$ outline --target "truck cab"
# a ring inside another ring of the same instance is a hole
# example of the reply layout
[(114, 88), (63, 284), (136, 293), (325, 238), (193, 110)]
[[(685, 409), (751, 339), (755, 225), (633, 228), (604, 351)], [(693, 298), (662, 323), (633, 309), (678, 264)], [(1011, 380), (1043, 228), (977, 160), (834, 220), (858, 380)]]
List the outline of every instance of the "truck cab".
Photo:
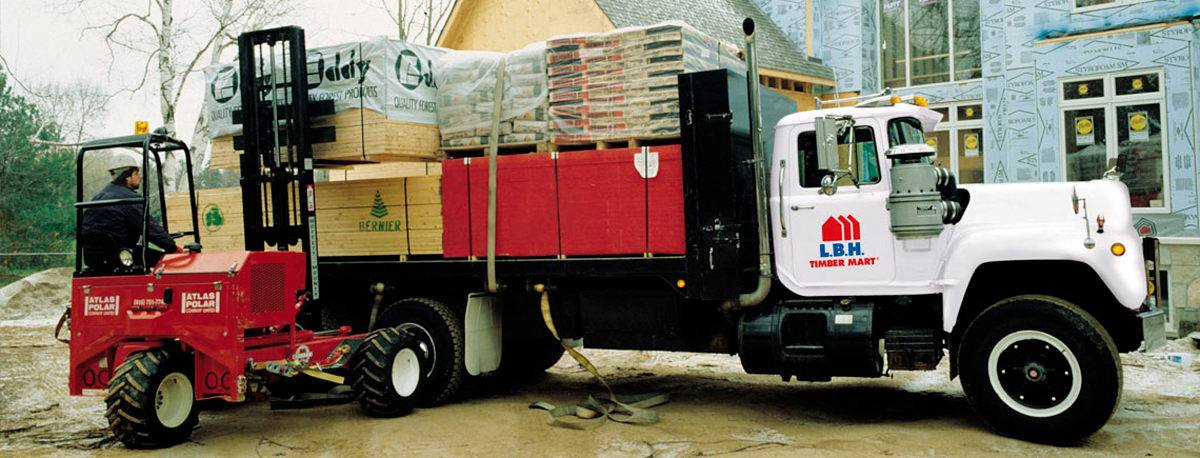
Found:
[(771, 159), (769, 210), (778, 284), (786, 291), (774, 291), (765, 303), (746, 307), (739, 329), (740, 352), (745, 370), (820, 381), (835, 376), (877, 376), (892, 370), (927, 370), (936, 367), (947, 348), (952, 376), (960, 376), (971, 405), (990, 426), (1007, 435), (1040, 442), (1073, 442), (1099, 428), (1115, 409), (1121, 385), (1120, 353), (1163, 344), (1162, 316), (1147, 299), (1147, 264), (1153, 265), (1153, 239), (1142, 240), (1133, 228), (1128, 189), (1117, 180), (1065, 183), (956, 185), (953, 175), (932, 161), (934, 151), (924, 140), (942, 116), (911, 97), (905, 101), (886, 93), (853, 106), (794, 113), (777, 122)]

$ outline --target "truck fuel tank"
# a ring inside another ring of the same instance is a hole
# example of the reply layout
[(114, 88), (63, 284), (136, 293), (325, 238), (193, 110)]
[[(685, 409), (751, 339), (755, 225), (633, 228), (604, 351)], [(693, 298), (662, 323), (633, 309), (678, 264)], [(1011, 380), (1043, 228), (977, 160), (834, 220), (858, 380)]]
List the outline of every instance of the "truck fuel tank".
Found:
[(778, 374), (789, 380), (792, 375), (800, 380), (815, 381), (827, 381), (834, 376), (876, 377), (881, 375), (884, 367), (883, 336), (875, 318), (876, 305), (872, 302), (849, 299), (805, 299), (780, 302), (772, 308), (748, 309), (739, 326), (739, 351), (744, 370), (753, 374)]

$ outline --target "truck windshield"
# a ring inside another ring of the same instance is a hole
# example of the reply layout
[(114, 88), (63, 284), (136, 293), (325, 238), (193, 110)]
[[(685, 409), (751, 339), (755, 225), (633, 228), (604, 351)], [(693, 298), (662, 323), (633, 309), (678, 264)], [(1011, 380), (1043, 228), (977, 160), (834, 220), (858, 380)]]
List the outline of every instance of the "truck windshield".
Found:
[(924, 143), (926, 141), (919, 121), (914, 118), (898, 118), (889, 121), (888, 130), (889, 146), (893, 147), (898, 145)]

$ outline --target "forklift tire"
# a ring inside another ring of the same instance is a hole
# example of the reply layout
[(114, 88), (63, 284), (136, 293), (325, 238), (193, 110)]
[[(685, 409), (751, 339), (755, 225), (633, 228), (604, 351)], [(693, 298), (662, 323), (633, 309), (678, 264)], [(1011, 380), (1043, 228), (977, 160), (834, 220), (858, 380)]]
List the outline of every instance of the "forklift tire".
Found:
[(426, 383), (423, 368), (425, 361), (419, 342), (412, 334), (399, 328), (383, 328), (369, 334), (351, 362), (350, 384), (355, 397), (366, 414), (377, 417), (398, 417), (410, 414)]
[(188, 439), (198, 422), (199, 407), (196, 403), (192, 380), (193, 364), (186, 355), (159, 348), (134, 353), (118, 366), (111, 381), (105, 401), (107, 409), (105, 414), (114, 436), (129, 448), (161, 448), (178, 444)]
[(446, 402), (459, 392), (466, 379), (464, 330), (461, 319), (445, 304), (429, 298), (410, 298), (393, 303), (382, 312), (377, 322), (376, 327), (395, 327), (409, 332), (416, 338), (421, 349), (426, 369), (424, 388), (417, 401), (417, 407), (432, 407)]
[(1111, 337), (1093, 317), (1073, 304), (1050, 296), (1026, 295), (1003, 300), (991, 306), (971, 322), (964, 335), (958, 358), (963, 389), (973, 409), (986, 424), (1001, 434), (1026, 441), (1057, 445), (1074, 444), (1086, 438), (1101, 428), (1114, 413), (1121, 399), (1123, 375), (1117, 347)]

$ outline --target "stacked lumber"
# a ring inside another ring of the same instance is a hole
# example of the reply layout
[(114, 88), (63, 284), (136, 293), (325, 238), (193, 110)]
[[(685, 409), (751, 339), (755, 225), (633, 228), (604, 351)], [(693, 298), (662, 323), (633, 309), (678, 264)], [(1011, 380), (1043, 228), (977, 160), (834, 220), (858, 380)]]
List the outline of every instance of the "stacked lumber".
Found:
[[(310, 102), (328, 101), (333, 103), (333, 115), (313, 120), (313, 127), (335, 126), (336, 141), (312, 145), (317, 167), (340, 167), (348, 164), (399, 161), (434, 161), (439, 144), (436, 109), (436, 84), (433, 62), (449, 50), (382, 38), (365, 40), (307, 49), (308, 98)], [(235, 169), (239, 167), (239, 152), (234, 150), (234, 136), (242, 133), (241, 124), (234, 123), (235, 114), (242, 109), (239, 83), (246, 80), (237, 63), (226, 63), (205, 68), (205, 109), (212, 149), (211, 167), (219, 169)], [(267, 55), (260, 55), (257, 65), (260, 77), (268, 77), (273, 71), (286, 71), (281, 64), (267, 61)], [(280, 100), (286, 103), (286, 93), (280, 93)]]
[(547, 58), (550, 90), (549, 103), (550, 132), (553, 143), (570, 143), (678, 136), (680, 132), (677, 74), (721, 68), (745, 72), (745, 63), (739, 59), (737, 48), (712, 38), (681, 22), (668, 22), (654, 26), (619, 29), (601, 34), (583, 34), (551, 38), (547, 43)]
[[(438, 117), (443, 147), (447, 148), (480, 146), (489, 144), (497, 99), (501, 104), (499, 131), (499, 144), (508, 144), (546, 141), (548, 126), (546, 114), (547, 94), (547, 75), (544, 43), (539, 42), (522, 49), (505, 54), (473, 51), (457, 51), (448, 53), (439, 60)], [(503, 61), (504, 73), (500, 97), (496, 96), (497, 73)]]
[[(316, 183), (316, 203), (318, 256), (436, 255), (442, 253), (442, 230), (440, 176), (419, 176), (413, 177)], [(201, 242), (206, 252), (244, 251), (244, 223), (240, 188), (197, 190)], [(187, 193), (173, 193), (168, 196), (168, 224), (172, 231), (192, 231)]]
[(327, 170), (328, 181), (342, 181), (429, 176), (441, 176), (441, 162), (390, 162), (388, 163), (355, 165), (344, 169)]
[[(314, 160), (330, 163), (368, 163), (398, 161), (437, 161), (439, 134), (437, 125), (390, 120), (381, 113), (368, 109), (352, 109), (348, 111), (318, 119), (312, 123), (312, 127), (334, 126), (336, 138), (333, 142), (312, 144)], [(234, 151), (233, 134), (212, 138), (210, 166), (215, 169), (238, 169), (240, 151)]]

